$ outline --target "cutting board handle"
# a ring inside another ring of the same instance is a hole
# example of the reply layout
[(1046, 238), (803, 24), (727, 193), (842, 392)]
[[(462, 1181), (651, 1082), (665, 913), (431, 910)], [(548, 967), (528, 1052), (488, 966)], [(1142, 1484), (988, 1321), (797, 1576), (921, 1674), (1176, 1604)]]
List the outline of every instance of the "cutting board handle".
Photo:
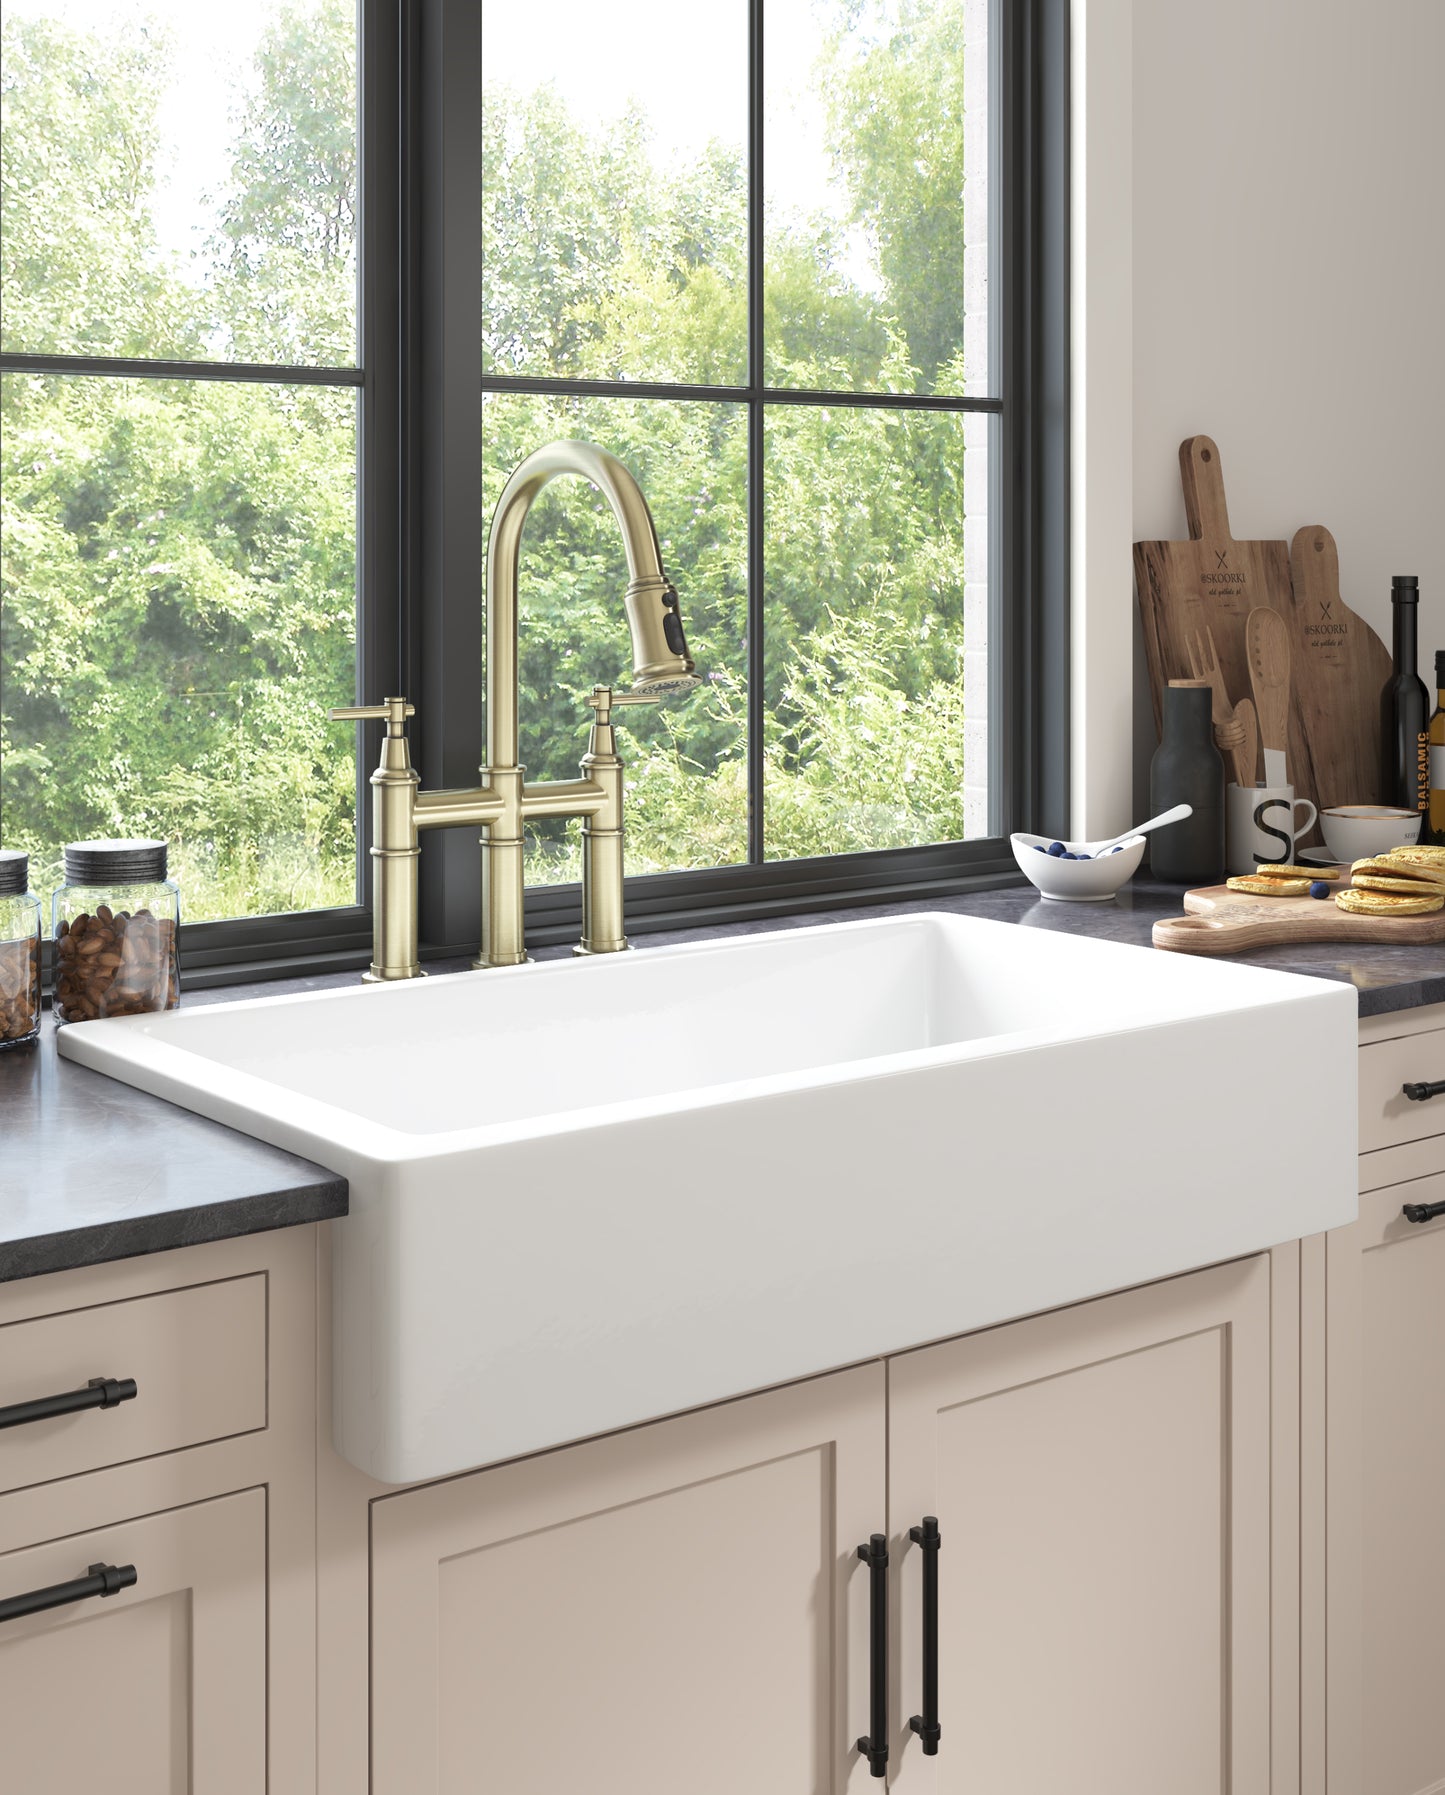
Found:
[(1198, 434), (1181, 443), (1179, 453), (1182, 485), (1190, 538), (1197, 541), (1207, 536), (1216, 539), (1231, 540), (1221, 465), (1218, 448), (1210, 437)]
[(1306, 598), (1335, 597), (1339, 591), (1338, 548), (1331, 533), (1324, 525), (1309, 525), (1298, 530), (1291, 542), (1290, 561), (1296, 602), (1303, 602)]
[(1228, 913), (1217, 917), (1190, 915), (1156, 920), (1152, 930), (1152, 944), (1157, 949), (1198, 954), (1225, 955), (1243, 951), (1258, 942), (1251, 940), (1252, 930), (1249, 919)]

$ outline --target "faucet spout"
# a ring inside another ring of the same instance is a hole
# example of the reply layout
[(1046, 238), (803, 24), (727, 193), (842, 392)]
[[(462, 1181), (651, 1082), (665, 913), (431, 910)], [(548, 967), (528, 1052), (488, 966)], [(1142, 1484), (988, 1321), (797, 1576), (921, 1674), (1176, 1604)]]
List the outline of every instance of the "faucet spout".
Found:
[(622, 534), (630, 574), (625, 603), (632, 640), (635, 688), (660, 693), (697, 684), (694, 662), (687, 649), (677, 592), (664, 572), (655, 526), (644, 496), (629, 470), (614, 456), (590, 443), (561, 439), (532, 452), (512, 473), (494, 511), (487, 560), (487, 768), (509, 770), (518, 763), (518, 575), (522, 529), (531, 506), (542, 489), (559, 475), (573, 475), (590, 481), (606, 497)]
[[(623, 910), (624, 766), (617, 752), (610, 710), (698, 683), (682, 626), (678, 596), (663, 569), (656, 529), (642, 492), (624, 464), (593, 444), (562, 439), (537, 450), (519, 465), (507, 482), (494, 513), (487, 560), (486, 762), (474, 789), (421, 791), (405, 739), (405, 718), (414, 713), (404, 697), (388, 698), (384, 706), (350, 707), (332, 712), (337, 718), (383, 718), (388, 722), (381, 763), (373, 777), (374, 951), (368, 979), (374, 982), (421, 977), (418, 943), (418, 836), (424, 830), (461, 826), (479, 827), (482, 864), (481, 944), (475, 967), (513, 967), (525, 961), (524, 894), (525, 825), (529, 818), (572, 816), (582, 819), (582, 938), (575, 951), (588, 955), (626, 950)], [(630, 573), (625, 602), (633, 647), (634, 687), (630, 694), (598, 686), (588, 701), (596, 713), (579, 780), (527, 783), (519, 758), (518, 569), (522, 528), (535, 497), (552, 479), (565, 474), (587, 479), (605, 495), (623, 536)]]

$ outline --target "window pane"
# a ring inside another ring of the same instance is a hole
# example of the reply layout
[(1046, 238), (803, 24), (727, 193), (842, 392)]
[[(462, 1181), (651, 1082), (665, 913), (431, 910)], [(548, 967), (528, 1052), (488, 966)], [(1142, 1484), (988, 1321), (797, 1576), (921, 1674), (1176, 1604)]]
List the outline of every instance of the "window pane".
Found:
[(585, 0), (558, 0), (541, 16), (524, 7), (486, 6), (483, 10), (483, 336), (486, 373), (738, 384), (746, 374), (747, 10), (744, 0), (693, 7), (666, 0), (618, 0), (604, 8)]
[[(636, 874), (726, 864), (746, 858), (746, 418), (741, 406), (527, 395), (487, 395), (483, 411), (484, 505), (489, 518), (509, 472), (532, 450), (558, 437), (591, 440), (618, 456), (635, 476), (649, 500), (668, 572), (678, 587), (690, 649), (707, 683), (688, 697), (618, 712), (620, 752), (628, 765), (627, 868)], [(628, 577), (622, 541), (605, 499), (587, 482), (562, 478), (546, 489), (533, 508), (523, 540), (520, 577), (521, 757), (531, 780), (576, 778), (591, 716), (583, 700), (596, 682), (630, 686), (632, 662), (623, 599)], [(530, 834), (529, 880), (556, 882), (580, 878), (580, 847), (575, 826), (541, 824)]]
[(987, 834), (987, 420), (952, 412), (786, 407), (769, 411), (765, 439), (765, 856), (776, 859), (918, 845)]
[(8, 374), (0, 385), (4, 552), (0, 616), (0, 829), (6, 846), (31, 851), (36, 889), (53, 884), (66, 840), (146, 834), (169, 839), (187, 920), (280, 912), (356, 902), (354, 726), (327, 722), (326, 706), (353, 702), (355, 683), (355, 399), (349, 390)]
[(193, 0), (147, 0), (144, 9), (117, 7), (113, 0), (5, 0), (3, 32), (3, 347), (9, 351), (346, 365), (356, 360), (357, 35), (354, 0), (235, 0), (220, 6)]
[(988, 392), (987, 0), (767, 0), (765, 20), (765, 342), (767, 378), (773, 385), (959, 394)]

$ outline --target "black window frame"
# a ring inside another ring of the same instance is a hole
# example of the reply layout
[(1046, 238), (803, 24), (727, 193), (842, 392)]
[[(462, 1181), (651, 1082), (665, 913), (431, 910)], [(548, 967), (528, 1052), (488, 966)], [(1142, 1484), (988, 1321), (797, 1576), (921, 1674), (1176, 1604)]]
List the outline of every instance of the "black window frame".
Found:
[[(749, 415), (749, 850), (744, 865), (628, 877), (629, 933), (936, 896), (1019, 881), (1006, 836), (1011, 828), (1066, 834), (1069, 800), (1069, 32), (1067, 0), (990, 0), (991, 179), (997, 182), (992, 397), (769, 389), (762, 381), (763, 56), (766, 0), (748, 0), (750, 201), (748, 382), (738, 387), (484, 376), (481, 337), (481, 7), (493, 0), (359, 0), (360, 200), (358, 366), (350, 370), (0, 354), (0, 370), (350, 385), (358, 390), (357, 687), (363, 702), (404, 690), (417, 706), (412, 749), (424, 786), (474, 785), (483, 727), (482, 393), (532, 391), (741, 403)], [(796, 860), (762, 860), (763, 409), (784, 404), (991, 413), (998, 417), (991, 456), (990, 687), (992, 812), (1004, 820), (998, 837)], [(370, 957), (370, 899), (341, 908), (182, 926), (186, 983), (193, 986), (363, 966)], [(476, 948), (481, 860), (471, 831), (452, 830), (425, 838), (421, 873), (423, 958), (447, 957)], [(540, 946), (577, 938), (581, 890), (566, 884), (527, 890), (528, 943)], [(366, 784), (378, 750), (379, 726), (362, 726), (358, 764), (359, 856), (371, 846)]]

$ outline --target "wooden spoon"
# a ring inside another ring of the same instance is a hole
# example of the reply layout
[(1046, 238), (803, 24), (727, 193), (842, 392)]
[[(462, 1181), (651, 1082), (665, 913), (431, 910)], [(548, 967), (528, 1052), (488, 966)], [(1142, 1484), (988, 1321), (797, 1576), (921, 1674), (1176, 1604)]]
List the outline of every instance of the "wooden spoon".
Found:
[(1256, 607), (1249, 612), (1246, 623), (1246, 647), (1252, 688), (1264, 754), (1266, 786), (1287, 784), (1286, 752), (1289, 716), (1290, 654), (1288, 627), (1280, 615), (1268, 607)]

